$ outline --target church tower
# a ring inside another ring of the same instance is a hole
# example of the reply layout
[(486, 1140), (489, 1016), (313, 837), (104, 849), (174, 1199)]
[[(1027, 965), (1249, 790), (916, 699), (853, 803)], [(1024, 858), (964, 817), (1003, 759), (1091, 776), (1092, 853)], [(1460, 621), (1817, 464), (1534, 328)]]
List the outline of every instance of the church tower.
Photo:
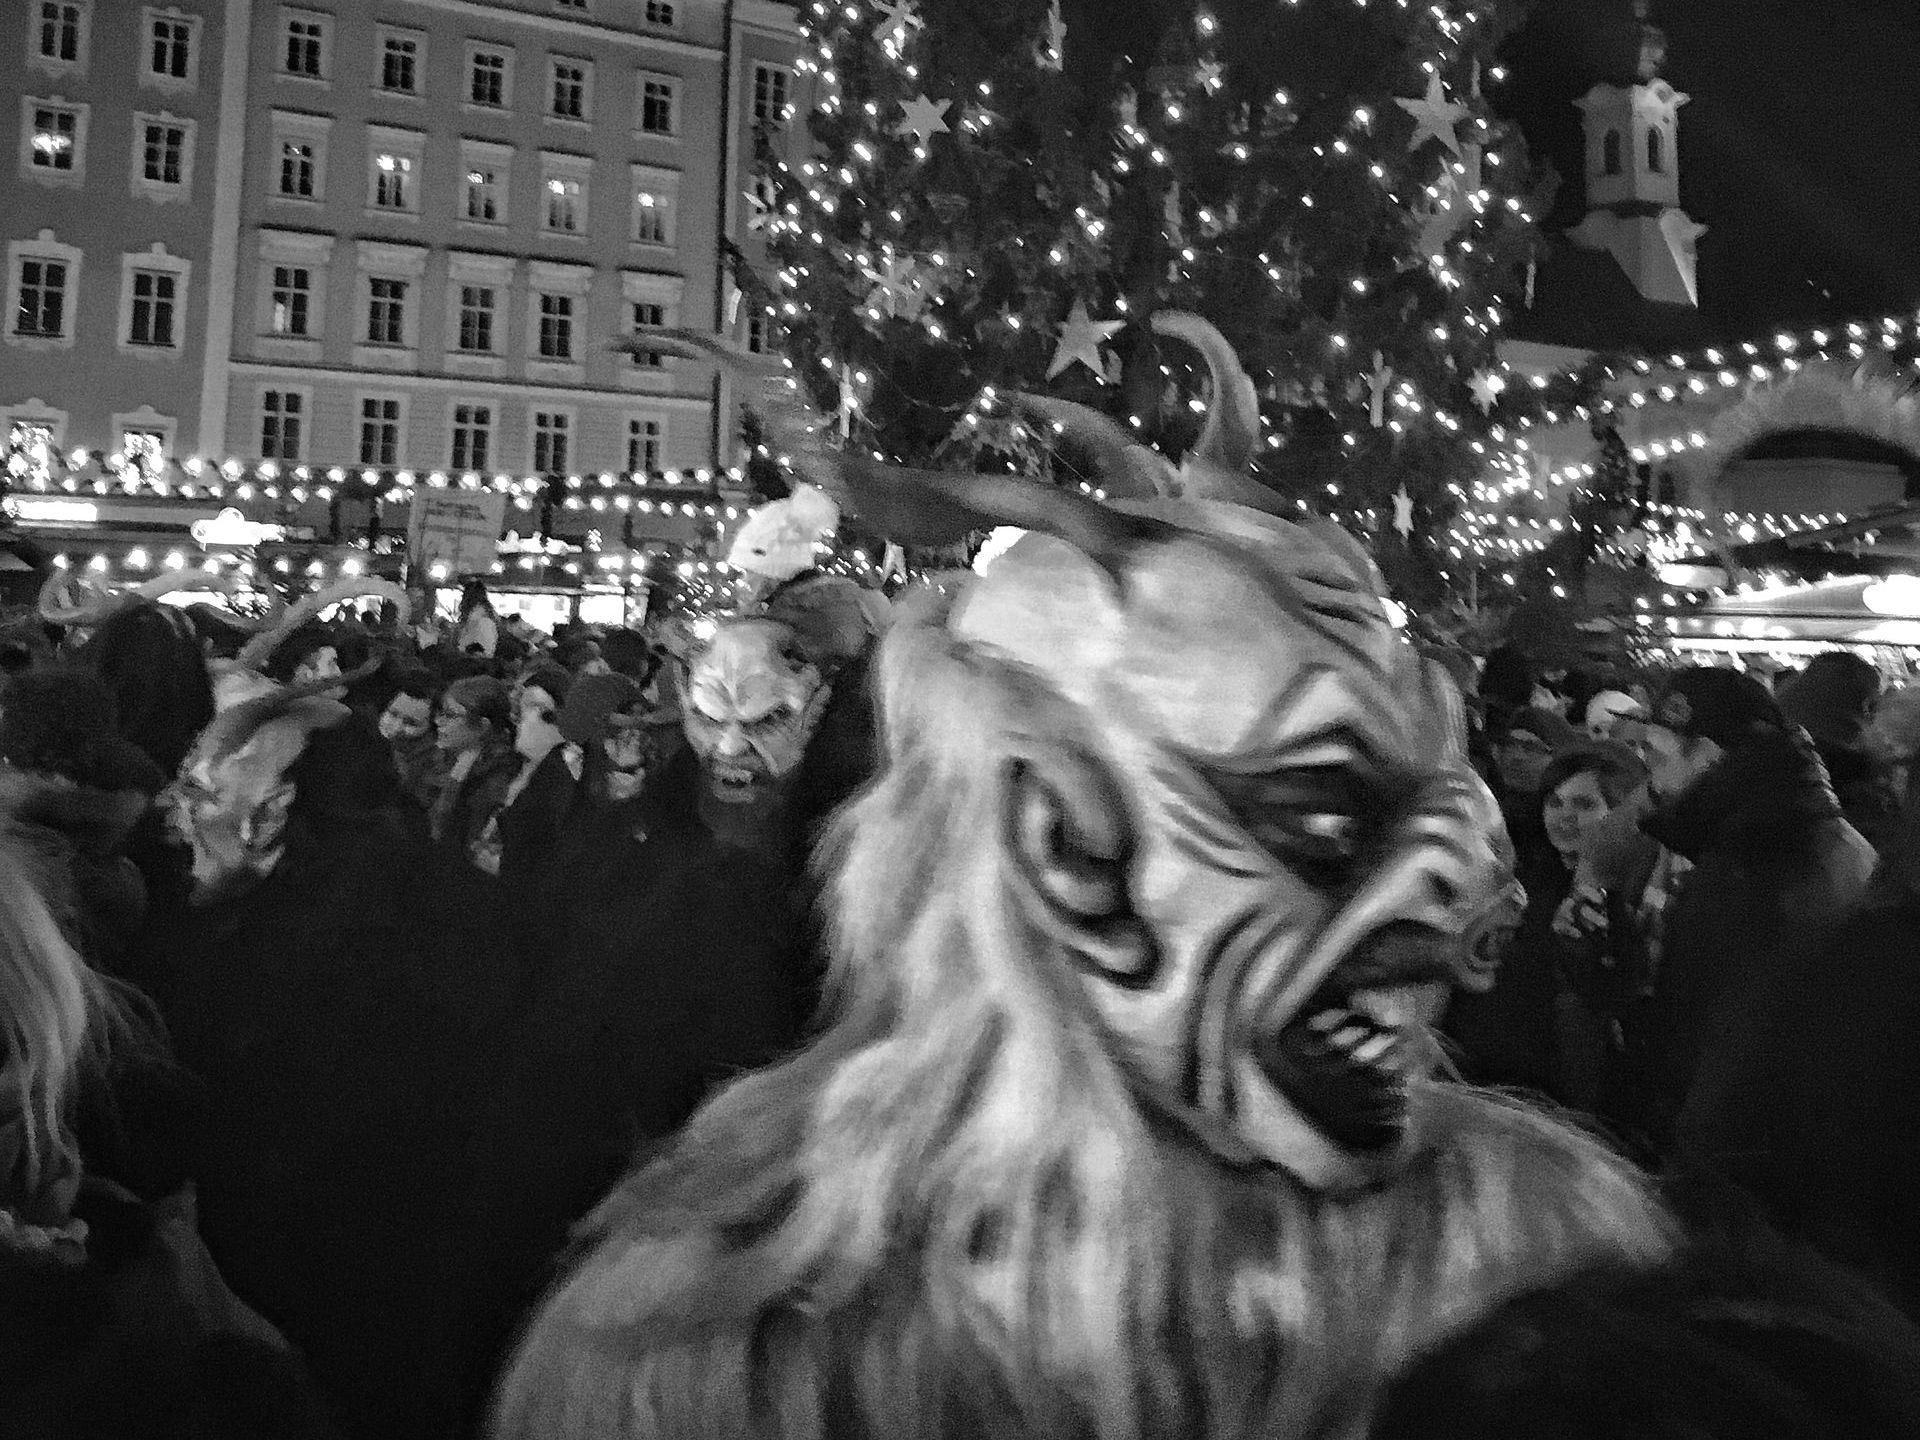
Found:
[(1658, 75), (1665, 53), (1664, 35), (1647, 21), (1647, 0), (1635, 0), (1636, 55), (1630, 84), (1599, 83), (1576, 103), (1582, 111), (1585, 134), (1587, 216), (1567, 234), (1578, 247), (1610, 253), (1642, 296), (1649, 301), (1698, 308), (1696, 242), (1706, 231), (1679, 206), (1678, 111), (1690, 99)]

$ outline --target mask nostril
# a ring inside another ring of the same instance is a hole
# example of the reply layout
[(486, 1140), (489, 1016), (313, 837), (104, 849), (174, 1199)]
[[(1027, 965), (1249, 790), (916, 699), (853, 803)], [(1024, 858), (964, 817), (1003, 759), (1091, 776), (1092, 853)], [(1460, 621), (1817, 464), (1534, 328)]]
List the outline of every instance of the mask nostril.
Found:
[(1463, 889), (1452, 877), (1440, 874), (1430, 874), (1429, 881), (1434, 897), (1441, 907), (1451, 909), (1458, 905), (1463, 897)]

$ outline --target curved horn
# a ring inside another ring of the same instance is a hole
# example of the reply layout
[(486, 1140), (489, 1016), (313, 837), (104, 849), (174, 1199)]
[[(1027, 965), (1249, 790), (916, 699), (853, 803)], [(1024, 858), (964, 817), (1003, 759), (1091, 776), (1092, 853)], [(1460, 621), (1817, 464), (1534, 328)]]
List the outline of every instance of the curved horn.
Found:
[(927, 546), (953, 544), (975, 531), (1006, 525), (1050, 534), (1074, 546), (1117, 578), (1122, 572), (1126, 555), (1137, 545), (1165, 534), (1167, 526), (1148, 517), (1125, 513), (1075, 492), (1012, 475), (926, 471), (841, 456), (842, 470), (861, 519), (885, 537), (900, 543)]
[(1164, 457), (1137, 441), (1109, 417), (1085, 405), (1053, 397), (1016, 391), (1011, 397), (1015, 405), (1049, 423), (1091, 452), (1106, 489), (1114, 499), (1171, 498), (1178, 493), (1176, 473)]
[(794, 468), (809, 482), (841, 501), (835, 454), (824, 441), (826, 421), (808, 406), (796, 373), (786, 363), (753, 354), (712, 335), (679, 328), (641, 329), (613, 344), (616, 351), (636, 355), (665, 352), (721, 365), (754, 390), (753, 406), (774, 446), (785, 452)]
[(1201, 354), (1211, 372), (1214, 394), (1203, 429), (1191, 453), (1192, 460), (1232, 475), (1245, 471), (1258, 443), (1261, 423), (1256, 389), (1226, 339), (1213, 324), (1192, 313), (1172, 311), (1155, 314), (1150, 321), (1151, 329), (1158, 334), (1183, 341)]
[(103, 584), (87, 580), (71, 568), (54, 568), (43, 583), (36, 602), (39, 615), (48, 623), (70, 626), (90, 626), (99, 624), (128, 602), (120, 593)]
[(293, 632), (328, 608), (343, 601), (368, 596), (376, 596), (396, 603), (402, 627), (410, 614), (410, 602), (403, 589), (392, 582), (369, 577), (358, 577), (341, 581), (305, 596), (284, 611), (272, 628), (261, 632), (250, 639), (235, 658), (241, 667), (258, 669)]

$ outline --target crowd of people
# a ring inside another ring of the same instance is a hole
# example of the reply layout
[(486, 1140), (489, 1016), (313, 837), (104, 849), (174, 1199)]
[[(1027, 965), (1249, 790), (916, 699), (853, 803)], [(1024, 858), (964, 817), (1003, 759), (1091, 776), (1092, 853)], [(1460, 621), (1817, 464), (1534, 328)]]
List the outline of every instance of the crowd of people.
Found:
[[(273, 1434), (430, 1437), (475, 1426), (502, 1346), (564, 1247), (568, 1230), (649, 1142), (671, 1134), (716, 1082), (792, 1048), (819, 1002), (804, 864), (817, 825), (872, 769), (864, 673), (885, 602), (842, 580), (812, 574), (783, 587), (747, 621), (538, 634), (470, 588), (456, 620), (412, 626), (377, 592), (331, 621), (291, 613), (275, 634), (253, 635), (218, 608), (133, 602), (58, 640), (11, 645), (0, 697), (0, 796), (12, 841), (0, 855), (0, 1005), (6, 1032), (5, 1215), (28, 1260), (64, 1258), (80, 1290), (8, 1291), (0, 1372), (0, 1430), (10, 1435)], [(114, 1324), (124, 1286), (154, 1287), (166, 1267), (191, 1269), (192, 1323), (174, 1323), (163, 1385), (145, 1390)]]
[[(343, 620), (305, 612), (259, 636), (217, 610), (133, 601), (87, 626), (7, 648), (0, 702), (0, 1014), (7, 1066), (0, 1074), (0, 1429), (10, 1435), (455, 1437), (479, 1426), (511, 1339), (565, 1257), (569, 1233), (640, 1155), (674, 1135), (721, 1083), (799, 1047), (833, 1007), (811, 856), (831, 815), (876, 775), (878, 694), (868, 668), (889, 614), (877, 592), (809, 571), (720, 623), (535, 632), (470, 587), (454, 620), (410, 626), (392, 594), (341, 595)], [(1920, 986), (1912, 952), (1920, 933), (1920, 697), (1843, 652), (1767, 683), (1734, 668), (1686, 667), (1628, 677), (1538, 676), (1511, 650), (1463, 667), (1473, 760), (1497, 799), (1519, 884), (1460, 975), (1441, 1027), (1457, 1075), (1558, 1105), (1645, 1166), (1734, 1185), (1776, 1224), (1845, 1262), (1920, 1316)]]
[(1519, 1087), (1576, 1110), (1640, 1160), (1733, 1179), (1786, 1222), (1868, 1269), (1910, 1309), (1920, 1304), (1920, 1078), (1909, 1037), (1920, 1006), (1914, 917), (1920, 688), (1886, 684), (1874, 664), (1847, 650), (1815, 654), (1799, 668), (1689, 666), (1613, 678), (1564, 671), (1542, 679), (1514, 649), (1494, 651), (1477, 678), (1477, 764), (1499, 800), (1527, 897), (1506, 928), (1484, 989), (1457, 993), (1445, 1021), (1462, 1074), (1479, 1083)]

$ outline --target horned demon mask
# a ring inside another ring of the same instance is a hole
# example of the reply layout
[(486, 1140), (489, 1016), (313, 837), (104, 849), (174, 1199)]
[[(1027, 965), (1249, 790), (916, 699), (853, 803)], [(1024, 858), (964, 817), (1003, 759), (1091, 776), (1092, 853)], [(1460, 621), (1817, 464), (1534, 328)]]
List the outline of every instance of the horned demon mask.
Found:
[(793, 629), (771, 620), (733, 620), (720, 625), (710, 641), (689, 656), (683, 726), (717, 799), (739, 804), (766, 797), (798, 766), (828, 694), (817, 669), (799, 656)]
[(1080, 938), (1080, 984), (1145, 1100), (1188, 1125), (1227, 1160), (1283, 1166), (1307, 1183), (1339, 1188), (1377, 1179), (1419, 1143), (1413, 1081), (1434, 1064), (1427, 1029), (1474, 941), (1510, 895), (1511, 869), (1498, 846), (1496, 806), (1465, 760), (1426, 667), (1385, 615), (1379, 572), (1345, 533), (1277, 518), (1278, 501), (1245, 472), (1258, 430), (1252, 386), (1219, 333), (1191, 315), (1158, 315), (1153, 328), (1200, 350), (1214, 377), (1214, 403), (1194, 452), (1177, 468), (1099, 414), (1055, 399), (1020, 399), (1096, 456), (1113, 505), (1006, 476), (929, 474), (823, 452), (777, 403), (770, 430), (810, 478), (848, 496), (867, 524), (909, 544), (946, 544), (973, 530), (1011, 524), (1032, 532), (994, 563), (944, 622), (951, 635), (1028, 666), (1084, 717), (1089, 744), (1072, 759), (1007, 764), (1008, 817), (1005, 841), (1039, 898)]

